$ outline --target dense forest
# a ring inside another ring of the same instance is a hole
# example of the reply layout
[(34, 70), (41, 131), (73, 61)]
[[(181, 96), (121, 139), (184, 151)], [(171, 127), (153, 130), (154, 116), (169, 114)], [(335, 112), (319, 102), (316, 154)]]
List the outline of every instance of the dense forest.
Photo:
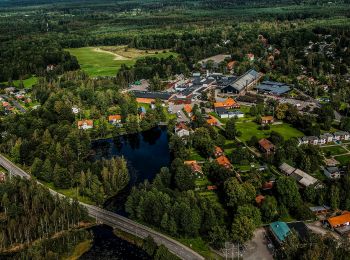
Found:
[[(1, 119), (1, 131), (8, 133), (1, 137), (0, 151), (10, 155), (14, 162), (29, 166), (32, 174), (39, 179), (52, 184), (56, 187), (66, 189), (79, 186), (79, 193), (88, 197), (100, 205), (106, 198), (115, 194), (128, 184), (129, 177), (125, 160), (121, 158), (101, 161), (91, 161), (91, 139), (106, 138), (108, 133), (118, 134), (116, 127), (109, 128), (107, 116), (114, 113), (120, 113), (126, 122), (126, 131), (138, 131), (139, 126), (137, 105), (135, 99), (127, 95), (123, 95), (115, 89), (113, 82), (106, 80), (95, 81), (89, 79), (82, 73), (71, 73), (51, 82), (42, 81), (34, 88), (32, 93), (40, 101), (41, 106), (24, 114), (12, 114)], [(78, 129), (76, 118), (83, 117), (87, 109), (91, 119), (99, 120), (99, 124), (89, 133)], [(148, 123), (153, 124), (157, 121), (147, 121), (148, 117), (154, 120), (151, 112), (145, 120), (145, 127), (149, 127)], [(72, 109), (73, 105), (80, 108), (80, 115), (73, 114)]]
[(19, 258), (23, 257), (35, 259), (48, 259), (45, 257), (55, 258), (66, 252), (79, 242), (90, 237), (89, 232), (78, 229), (84, 222), (88, 222), (88, 216), (86, 210), (78, 204), (78, 201), (59, 198), (51, 194), (49, 190), (33, 181), (29, 181), (16, 178), (13, 178), (0, 185), (0, 196), (1, 200), (0, 213), (1, 218), (0, 225), (0, 253), (18, 246), (21, 252), (16, 254), (15, 258)]

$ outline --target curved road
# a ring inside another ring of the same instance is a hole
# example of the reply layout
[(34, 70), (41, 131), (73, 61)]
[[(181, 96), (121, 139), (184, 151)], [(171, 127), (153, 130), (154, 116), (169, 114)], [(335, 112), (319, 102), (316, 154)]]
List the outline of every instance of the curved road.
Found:
[[(170, 251), (182, 259), (197, 260), (204, 260), (204, 258), (197, 253), (191, 249), (169, 237), (168, 237), (145, 226), (135, 222), (129, 219), (112, 212), (103, 209), (95, 206), (90, 205), (80, 202), (80, 204), (86, 207), (90, 216), (96, 219), (97, 222), (101, 222), (114, 228), (120, 229), (126, 232), (142, 238), (145, 238), (150, 235), (154, 239), (157, 244), (162, 244), (167, 247)], [(23, 178), (30, 179), (30, 175), (17, 166), (2, 155), (0, 155), (0, 165), (4, 168), (8, 170), (10, 174), (18, 176)], [(55, 191), (50, 189), (50, 193), (57, 194), (62, 197), (63, 195)]]

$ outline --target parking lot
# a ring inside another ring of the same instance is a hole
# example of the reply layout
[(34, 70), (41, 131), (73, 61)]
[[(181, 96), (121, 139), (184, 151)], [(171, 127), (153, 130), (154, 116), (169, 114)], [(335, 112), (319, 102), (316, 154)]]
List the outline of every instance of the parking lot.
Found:
[(256, 230), (255, 230), (253, 239), (247, 243), (246, 243), (245, 247), (245, 251), (243, 253), (243, 259), (248, 260), (273, 260), (273, 257), (272, 252), (268, 247), (268, 242), (265, 236), (265, 230), (264, 228), (260, 228)]
[(177, 116), (177, 122), (190, 122), (190, 120), (184, 113), (182, 109), (183, 109), (184, 105), (182, 104), (180, 105), (176, 105), (172, 103), (169, 103), (169, 107), (168, 109), (169, 113), (176, 114)]

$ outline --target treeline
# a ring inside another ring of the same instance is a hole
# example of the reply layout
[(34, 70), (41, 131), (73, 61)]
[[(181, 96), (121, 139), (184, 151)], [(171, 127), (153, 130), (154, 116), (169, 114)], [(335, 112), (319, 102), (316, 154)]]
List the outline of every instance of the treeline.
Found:
[(61, 259), (71, 255), (78, 244), (87, 240), (92, 240), (92, 235), (87, 230), (81, 229), (76, 230), (64, 231), (57, 236), (49, 238), (36, 241), (29, 246), (18, 252), (14, 253), (8, 253), (0, 254), (1, 259), (9, 259), (7, 260), (20, 259)]
[(165, 86), (160, 80), (163, 79), (167, 79), (176, 74), (182, 74), (189, 75), (189, 70), (187, 66), (179, 57), (174, 57), (172, 55), (166, 58), (147, 57), (138, 59), (133, 67), (128, 67), (123, 64), (117, 74), (117, 82), (123, 87), (127, 87), (128, 85), (136, 80), (145, 79), (151, 79), (151, 84), (152, 90), (163, 90)]
[[(29, 77), (33, 74), (40, 76), (52, 74), (61, 74), (66, 71), (75, 70), (80, 68), (76, 57), (70, 55), (70, 53), (65, 51), (55, 42), (48, 40), (38, 38), (36, 39), (28, 39), (24, 40), (18, 39), (11, 41), (4, 42), (0, 44), (0, 82), (6, 81), (5, 82), (17, 79), (24, 79)], [(47, 65), (54, 65), (51, 67), (47, 70)]]
[[(81, 221), (87, 221), (88, 216), (86, 210), (78, 204), (76, 200), (70, 201), (64, 198), (59, 198), (51, 194), (49, 190), (38, 184), (34, 181), (29, 181), (13, 177), (0, 185), (0, 196), (1, 200), (0, 213), (1, 218), (0, 227), (0, 252), (18, 245), (29, 245), (34, 241), (38, 240), (49, 239), (54, 235), (60, 232), (76, 228), (78, 227)], [(45, 248), (45, 242), (41, 245)]]

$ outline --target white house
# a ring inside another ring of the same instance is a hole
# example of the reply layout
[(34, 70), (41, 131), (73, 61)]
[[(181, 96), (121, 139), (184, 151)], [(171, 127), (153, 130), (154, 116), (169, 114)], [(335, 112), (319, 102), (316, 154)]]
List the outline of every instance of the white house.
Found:
[(326, 133), (322, 135), (326, 140), (326, 143), (329, 143), (333, 141), (333, 135), (329, 133)]
[(299, 138), (299, 145), (303, 144), (307, 144), (316, 145), (319, 143), (319, 138), (315, 136), (305, 136), (301, 138)]
[(178, 137), (182, 137), (189, 136), (190, 134), (190, 130), (184, 123), (180, 123), (175, 126), (175, 133)]
[(349, 132), (341, 131), (337, 132), (336, 132), (332, 135), (334, 136), (334, 140), (338, 140), (336, 141), (343, 140), (348, 140), (350, 139), (350, 135)]

